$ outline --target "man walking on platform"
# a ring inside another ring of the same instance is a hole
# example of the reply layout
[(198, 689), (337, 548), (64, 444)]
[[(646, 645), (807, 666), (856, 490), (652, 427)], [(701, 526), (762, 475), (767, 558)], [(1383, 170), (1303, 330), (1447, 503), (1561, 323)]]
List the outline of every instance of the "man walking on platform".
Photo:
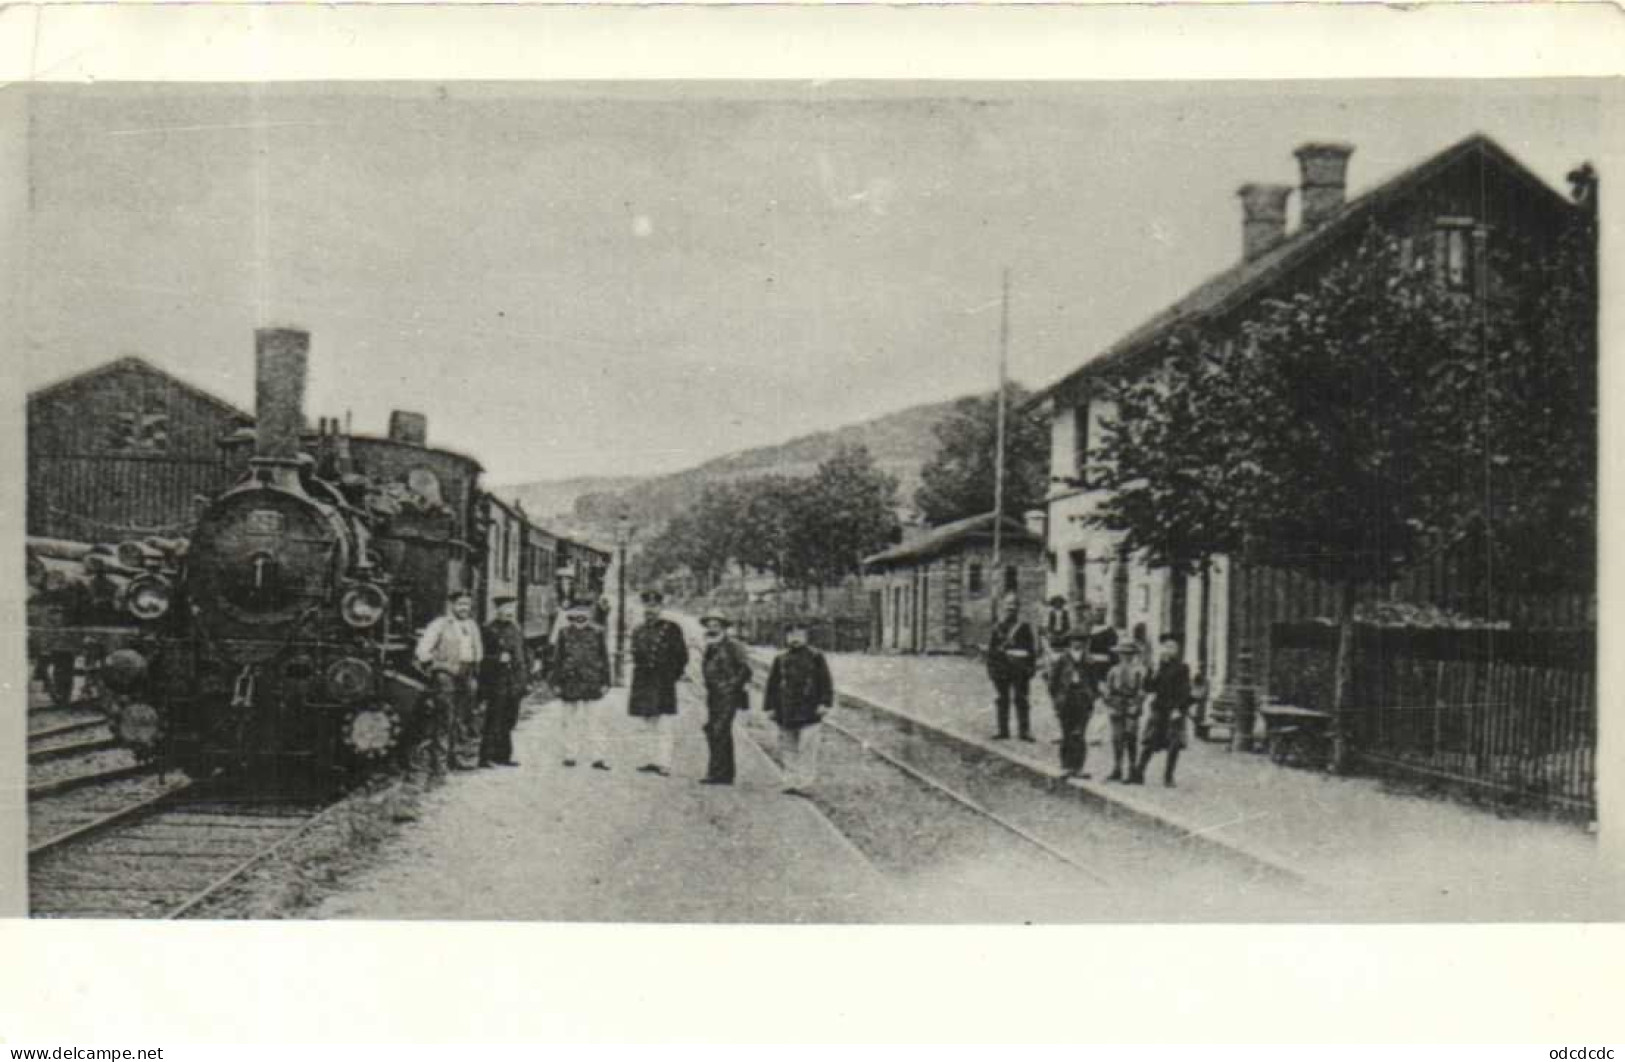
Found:
[(1137, 641), (1127, 641), (1117, 648), (1118, 661), (1107, 674), (1103, 686), (1103, 696), (1109, 715), (1113, 756), (1113, 769), (1106, 781), (1122, 781), (1133, 776), (1137, 766), (1138, 744), (1138, 728), (1147, 675)]
[(1098, 689), (1093, 667), (1086, 655), (1090, 636), (1080, 631), (1070, 635), (1066, 650), (1053, 662), (1048, 678), (1050, 694), (1062, 727), (1061, 766), (1066, 777), (1089, 778), (1084, 769), (1087, 749), (1086, 734)]
[(552, 684), (563, 704), (561, 727), (564, 767), (574, 767), (583, 755), (591, 755), (594, 768), (608, 770), (601, 738), (602, 723), (600, 702), (610, 687), (610, 663), (605, 631), (589, 622), (590, 606), (577, 602), (568, 609), (564, 626), (555, 637)]
[(494, 600), (496, 612), (492, 621), (483, 629), (484, 659), (480, 685), (486, 701), (485, 725), (479, 765), (485, 768), (493, 765), (519, 766), (513, 758), (512, 732), (517, 723), (520, 703), (529, 687), (530, 661), (517, 619), (516, 597), (502, 596)]
[(644, 621), (631, 635), (631, 651), (633, 668), (628, 701), (628, 713), (641, 720), (647, 752), (643, 767), (652, 769), (651, 773), (669, 774), (672, 760), (673, 736), (668, 718), (678, 712), (676, 685), (683, 678), (688, 662), (688, 648), (681, 629), (675, 622), (662, 617), (663, 595), (651, 589), (643, 594)]
[(1143, 785), (1145, 770), (1152, 756), (1160, 750), (1167, 753), (1164, 775), (1164, 786), (1175, 787), (1174, 774), (1179, 752), (1185, 746), (1184, 729), (1186, 716), (1191, 702), (1191, 681), (1189, 668), (1181, 658), (1181, 644), (1173, 634), (1164, 634), (1159, 641), (1159, 659), (1156, 671), (1150, 677), (1146, 686), (1148, 706), (1139, 759), (1130, 782)]
[(786, 649), (773, 661), (765, 691), (763, 709), (777, 724), (779, 731), (778, 748), (786, 782), (784, 793), (806, 797), (816, 780), (818, 754), (822, 732), (819, 724), (834, 706), (835, 694), (828, 664), (823, 655), (808, 645), (806, 625), (798, 621), (790, 625), (785, 631)]
[(1010, 738), (1009, 717), (1012, 699), (1015, 707), (1020, 739), (1029, 742), (1034, 740), (1031, 731), (1029, 690), (1036, 663), (1037, 643), (1032, 626), (1019, 618), (1019, 603), (1013, 595), (1004, 599), (1001, 618), (993, 629), (987, 653), (987, 670), (996, 690), (997, 732), (993, 737), (999, 741)]
[(748, 685), (752, 674), (746, 649), (730, 635), (730, 622), (726, 616), (713, 612), (702, 617), (706, 642), (701, 668), (707, 698), (707, 719), (704, 728), (708, 743), (708, 768), (701, 784), (732, 785), (735, 778), (735, 764), (732, 728), (735, 712), (748, 710)]
[(416, 645), (415, 657), (419, 667), (429, 672), (432, 687), (426, 747), (430, 777), (441, 777), (448, 766), (453, 770), (472, 770), (483, 732), (476, 700), (476, 675), (484, 654), (479, 628), (472, 618), (473, 598), (466, 590), (451, 594), (448, 612), (429, 623)]

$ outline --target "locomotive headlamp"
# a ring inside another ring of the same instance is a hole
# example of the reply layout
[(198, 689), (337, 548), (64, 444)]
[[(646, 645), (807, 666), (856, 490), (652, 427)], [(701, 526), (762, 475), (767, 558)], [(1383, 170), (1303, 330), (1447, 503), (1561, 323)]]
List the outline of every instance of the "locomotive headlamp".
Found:
[(169, 611), (172, 601), (172, 589), (168, 580), (160, 575), (149, 573), (133, 578), (126, 589), (126, 602), (129, 610), (137, 619), (150, 621), (160, 618)]
[(401, 733), (401, 723), (397, 714), (386, 706), (365, 706), (352, 711), (341, 728), (341, 737), (347, 747), (360, 758), (370, 760), (384, 756), (397, 746)]
[(353, 702), (371, 691), (373, 684), (373, 670), (367, 662), (352, 656), (338, 660), (330, 665), (326, 673), (326, 685), (330, 696), (335, 700), (346, 703)]
[(387, 594), (374, 584), (359, 584), (347, 590), (341, 599), (340, 608), (342, 617), (349, 626), (358, 629), (367, 629), (376, 625), (384, 617), (388, 603)]
[(141, 759), (147, 759), (156, 752), (163, 732), (163, 715), (153, 706), (136, 700), (115, 706), (109, 721), (116, 740), (128, 747)]

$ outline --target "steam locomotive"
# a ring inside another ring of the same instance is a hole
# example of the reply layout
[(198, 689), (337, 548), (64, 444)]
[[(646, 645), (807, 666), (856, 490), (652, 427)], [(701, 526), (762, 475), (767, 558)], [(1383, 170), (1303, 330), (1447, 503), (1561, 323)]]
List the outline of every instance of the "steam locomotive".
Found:
[(222, 443), (235, 483), (205, 504), (186, 541), (167, 551), (140, 542), (118, 545), (120, 622), (101, 627), (95, 674), (115, 736), (140, 757), (185, 769), (190, 775), (276, 773), (337, 780), (404, 758), (424, 723), (427, 689), (411, 660), (417, 634), (458, 589), (474, 592), (483, 612), (500, 592), (519, 597), (527, 640), (544, 641), (564, 594), (601, 594), (608, 553), (551, 534), (480, 488), (481, 465), (469, 456), (426, 445), (426, 422), (419, 414), (394, 413), (388, 437), (354, 435), (326, 417), (308, 433), (303, 410), (310, 335), (292, 328), (256, 331), (256, 425)]

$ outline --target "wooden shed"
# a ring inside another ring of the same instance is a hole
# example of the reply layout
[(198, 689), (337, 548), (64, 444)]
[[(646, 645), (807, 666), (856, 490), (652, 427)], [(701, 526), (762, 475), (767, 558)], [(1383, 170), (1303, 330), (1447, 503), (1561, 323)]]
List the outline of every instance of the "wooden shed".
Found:
[(999, 563), (995, 569), (993, 556), (994, 514), (988, 513), (933, 528), (865, 560), (866, 584), (875, 621), (873, 650), (884, 652), (933, 653), (966, 653), (985, 646), (992, 628), (994, 599), (1013, 592), (1022, 603), (1023, 614), (1035, 621), (1041, 608), (1046, 577), (1043, 539), (1011, 516), (1002, 519)]
[(85, 541), (117, 540), (137, 535), (178, 533), (190, 524), (199, 495), (211, 496), (228, 484), (231, 476), (218, 442), (253, 419), (250, 414), (167, 373), (133, 355), (118, 359), (34, 392), (27, 398), (27, 534)]

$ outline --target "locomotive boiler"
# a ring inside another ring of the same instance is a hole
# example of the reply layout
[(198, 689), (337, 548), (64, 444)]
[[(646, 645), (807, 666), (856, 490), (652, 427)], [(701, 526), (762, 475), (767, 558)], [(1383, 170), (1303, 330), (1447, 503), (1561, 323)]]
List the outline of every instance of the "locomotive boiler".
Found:
[(395, 414), (388, 439), (355, 436), (324, 417), (314, 433), (306, 431), (303, 405), (310, 336), (294, 328), (256, 331), (256, 428), (226, 443), (227, 461), (241, 473), (235, 484), (204, 505), (177, 572), (153, 576), (142, 589), (141, 631), (103, 659), (99, 674), (117, 734), (141, 755), (174, 764), (193, 774), (270, 772), (336, 780), (404, 756), (421, 724), (425, 688), (410, 665), (414, 636), (454, 589), (471, 589), (478, 580), (471, 530), (480, 466), (466, 456), (427, 447), (426, 424), (417, 414)]

